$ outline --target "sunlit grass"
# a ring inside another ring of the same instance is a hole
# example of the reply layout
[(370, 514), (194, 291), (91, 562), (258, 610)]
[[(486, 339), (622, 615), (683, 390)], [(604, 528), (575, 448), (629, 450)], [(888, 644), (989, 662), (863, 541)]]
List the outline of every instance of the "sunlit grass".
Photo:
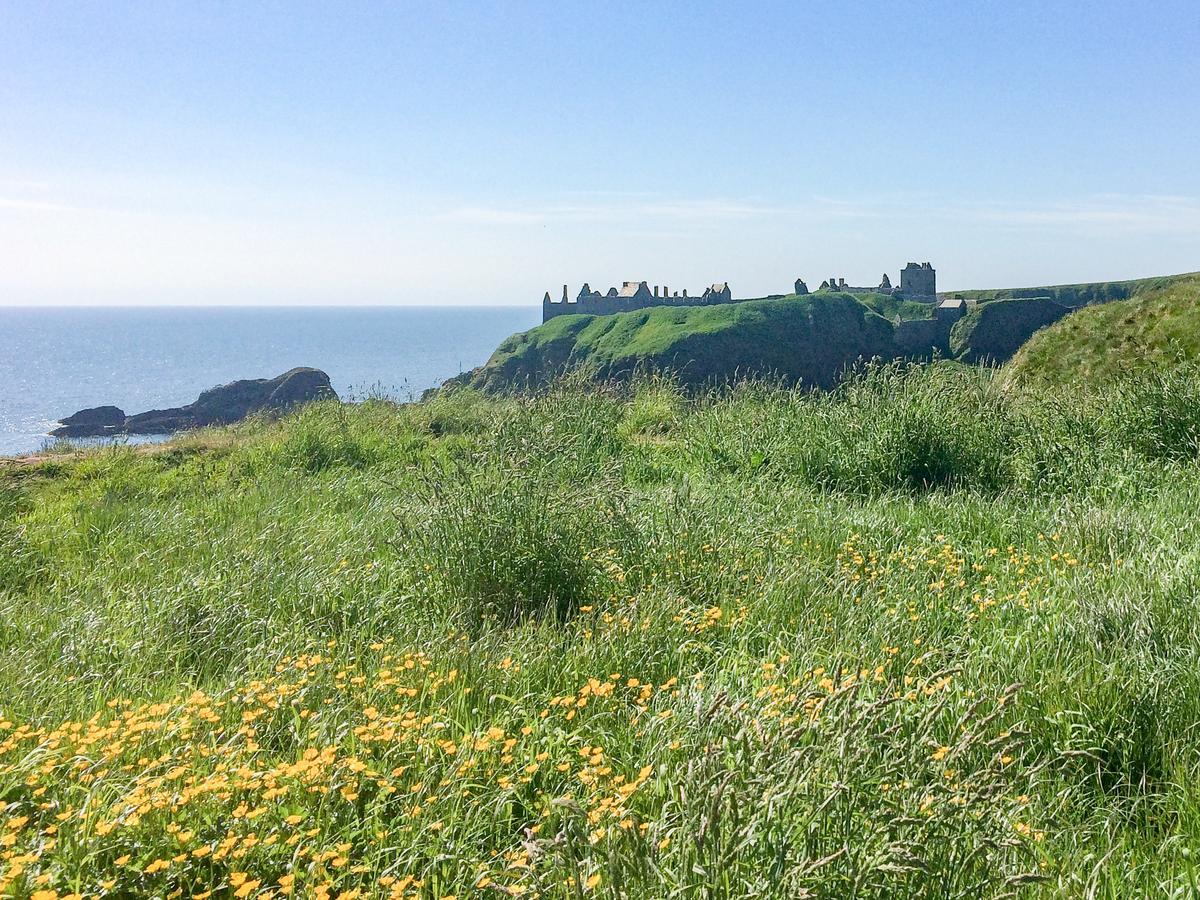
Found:
[(1200, 825), (1196, 733), (1200, 717), (1200, 534), (1193, 398), (1200, 380), (1188, 367), (1085, 397), (1003, 390), (987, 372), (936, 367), (870, 371), (831, 395), (810, 395), (758, 382), (697, 396), (659, 378), (602, 390), (567, 383), (537, 397), (484, 398), (464, 391), (418, 405), (314, 406), (284, 421), (196, 435), (166, 447), (95, 450), (4, 470), (0, 488), (0, 896), (613, 897), (1190, 895)]

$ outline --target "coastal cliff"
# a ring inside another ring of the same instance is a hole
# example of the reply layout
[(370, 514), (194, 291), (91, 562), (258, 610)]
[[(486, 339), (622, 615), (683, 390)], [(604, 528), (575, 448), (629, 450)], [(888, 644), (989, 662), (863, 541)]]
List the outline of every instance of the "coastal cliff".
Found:
[(578, 371), (600, 380), (621, 380), (639, 371), (669, 371), (685, 383), (700, 384), (748, 375), (774, 375), (816, 387), (832, 386), (846, 367), (863, 358), (895, 356), (892, 324), (848, 295), (828, 293), (695, 307), (659, 307), (607, 316), (566, 315), (504, 340), (485, 365), (448, 382), (493, 391), (515, 388), (537, 387), (566, 372)]

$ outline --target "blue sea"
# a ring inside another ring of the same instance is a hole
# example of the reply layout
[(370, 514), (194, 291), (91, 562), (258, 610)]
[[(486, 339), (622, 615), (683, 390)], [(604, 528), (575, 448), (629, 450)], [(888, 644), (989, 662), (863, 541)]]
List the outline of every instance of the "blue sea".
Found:
[(405, 401), (455, 375), (485, 362), (498, 343), (510, 334), (530, 328), (541, 320), (539, 307), (443, 307), (71, 308), (0, 307), (0, 456), (41, 450), (57, 420), (82, 408), (112, 403), (129, 414), (190, 403), (205, 388), (243, 378), (270, 377), (300, 365), (326, 370), (339, 394), (346, 400), (381, 394)]

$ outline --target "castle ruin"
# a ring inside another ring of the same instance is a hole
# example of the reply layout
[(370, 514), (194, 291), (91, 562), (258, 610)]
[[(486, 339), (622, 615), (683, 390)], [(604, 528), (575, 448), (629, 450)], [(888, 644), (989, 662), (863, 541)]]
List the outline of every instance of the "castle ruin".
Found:
[(543, 323), (556, 316), (571, 314), (605, 315), (660, 306), (696, 306), (732, 302), (732, 294), (727, 282), (714, 283), (700, 294), (689, 296), (687, 290), (671, 292), (667, 285), (650, 287), (646, 281), (625, 281), (620, 289), (612, 287), (605, 293), (593, 291), (586, 282), (575, 298), (570, 299), (568, 285), (563, 285), (561, 300), (553, 300), (547, 291), (543, 298)]
[[(672, 293), (667, 285), (650, 287), (646, 281), (625, 281), (620, 289), (613, 287), (606, 292), (593, 291), (586, 282), (574, 299), (570, 298), (568, 285), (563, 285), (561, 299), (554, 300), (547, 291), (542, 299), (543, 323), (556, 316), (571, 314), (605, 315), (660, 306), (698, 306), (732, 302), (731, 291), (727, 282), (714, 283), (698, 295), (690, 295), (686, 289)], [(929, 262), (920, 263), (910, 262), (901, 270), (899, 287), (894, 287), (886, 272), (877, 286), (848, 286), (844, 277), (833, 277), (821, 282), (818, 291), (857, 293), (877, 293), (899, 297), (903, 299), (936, 303), (936, 271)], [(810, 293), (806, 283), (798, 277), (794, 284), (794, 295), (805, 295)]]
[(918, 299), (932, 301), (936, 299), (936, 272), (929, 262), (918, 264), (910, 261), (901, 272), (901, 278), (900, 293), (909, 299)]
[(904, 299), (927, 302), (934, 302), (936, 298), (936, 271), (929, 262), (920, 263), (910, 262), (900, 271), (900, 288), (894, 288), (887, 273), (882, 274), (881, 282), (876, 286), (857, 286), (847, 284), (845, 278), (832, 277), (822, 282), (818, 290), (851, 293), (877, 293), (900, 296)]

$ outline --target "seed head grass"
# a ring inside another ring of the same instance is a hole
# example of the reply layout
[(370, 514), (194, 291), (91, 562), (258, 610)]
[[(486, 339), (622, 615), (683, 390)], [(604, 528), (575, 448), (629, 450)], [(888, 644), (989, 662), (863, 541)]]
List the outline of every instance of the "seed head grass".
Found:
[(286, 418), (191, 435), (161, 446), (64, 451), (0, 473), (0, 896), (51, 897), (809, 897), (1192, 896), (1200, 831), (1200, 522), (1195, 413), (1200, 374), (1183, 364), (1153, 380), (1136, 373), (1085, 395), (1002, 383), (995, 373), (942, 364), (864, 368), (831, 392), (808, 393), (760, 379), (696, 392), (657, 375), (599, 388), (568, 379), (536, 394), (487, 397), (461, 389), (418, 403), (315, 404)]

